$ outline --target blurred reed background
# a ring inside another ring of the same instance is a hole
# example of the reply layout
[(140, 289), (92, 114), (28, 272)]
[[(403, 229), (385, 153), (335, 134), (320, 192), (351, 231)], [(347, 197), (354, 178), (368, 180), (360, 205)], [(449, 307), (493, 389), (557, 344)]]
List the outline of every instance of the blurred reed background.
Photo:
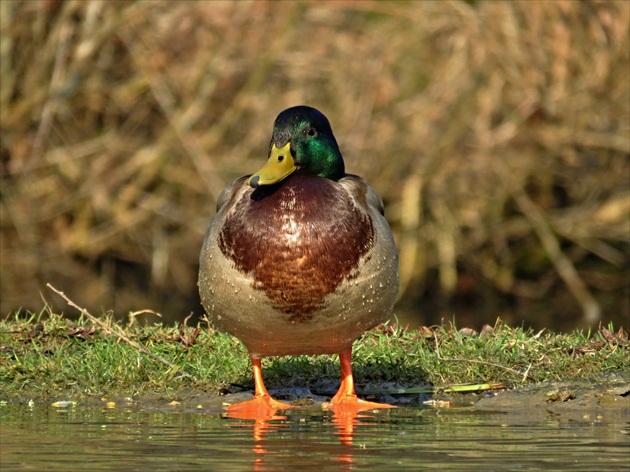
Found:
[(302, 103), (317, 107), (329, 117), (345, 158), (347, 171), (366, 177), (383, 197), (400, 252), (401, 290), (397, 313), (404, 322), (428, 324), (455, 318), (459, 325), (479, 326), (500, 316), (509, 323), (565, 329), (611, 321), (627, 324), (630, 313), (630, 216), (629, 3), (625, 1), (239, 2), (4, 0), (0, 2), (1, 40), (1, 315), (21, 307), (40, 310), (45, 300), (58, 308), (64, 303), (44, 286), (49, 282), (81, 305), (97, 312), (110, 309), (122, 314), (141, 309), (159, 310), (167, 321), (202, 314), (196, 287), (198, 253), (220, 191), (234, 178), (252, 172), (264, 163), (274, 117), (284, 108)]

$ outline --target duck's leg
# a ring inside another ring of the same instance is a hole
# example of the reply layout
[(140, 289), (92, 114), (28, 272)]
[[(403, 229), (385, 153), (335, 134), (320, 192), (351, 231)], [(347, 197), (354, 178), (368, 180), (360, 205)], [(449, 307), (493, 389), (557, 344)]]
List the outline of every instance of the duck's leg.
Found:
[(250, 355), (254, 375), (255, 389), (254, 399), (236, 404), (229, 405), (227, 409), (229, 413), (244, 413), (248, 416), (257, 417), (261, 417), (265, 416), (270, 412), (280, 409), (284, 409), (295, 408), (293, 406), (274, 400), (269, 394), (264, 384), (262, 374), (261, 362), (260, 358), (256, 357)]
[(332, 408), (346, 408), (358, 411), (369, 410), (379, 408), (397, 408), (392, 405), (373, 402), (358, 399), (354, 387), (354, 383), (351, 365), (351, 348), (339, 354), (341, 367), (341, 384), (339, 390), (332, 399), (330, 404)]

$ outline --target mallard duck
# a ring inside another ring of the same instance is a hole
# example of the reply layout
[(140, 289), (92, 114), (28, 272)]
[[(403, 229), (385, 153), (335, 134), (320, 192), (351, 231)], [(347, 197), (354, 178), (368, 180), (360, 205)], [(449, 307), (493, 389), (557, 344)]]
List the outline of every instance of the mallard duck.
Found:
[(358, 399), (355, 392), (351, 366), (351, 345), (362, 333), (387, 319), (391, 312), (398, 293), (398, 257), (390, 228), (384, 217), (383, 202), (375, 190), (361, 177), (345, 173), (344, 162), (328, 120), (320, 111), (307, 106), (296, 106), (281, 112), (275, 120), (266, 166), (254, 174), (236, 179), (222, 192), (217, 204), (217, 211), (208, 228), (200, 257), (199, 289), (203, 306), (216, 327), (238, 337), (248, 350), (253, 368), (255, 391), (254, 400), (228, 406), (228, 411), (286, 409), (292, 406), (272, 399), (262, 381), (261, 358), (266, 356), (340, 354), (342, 384), (331, 402), (333, 407), (340, 405), (362, 410), (390, 406)]

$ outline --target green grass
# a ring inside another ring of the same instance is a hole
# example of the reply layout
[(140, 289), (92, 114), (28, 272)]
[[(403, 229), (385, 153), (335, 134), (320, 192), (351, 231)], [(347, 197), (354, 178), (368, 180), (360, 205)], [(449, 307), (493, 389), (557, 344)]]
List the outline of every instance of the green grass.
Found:
[[(217, 331), (206, 324), (165, 326), (160, 324), (140, 326), (135, 323), (123, 326), (107, 314), (100, 318), (101, 326), (84, 317), (75, 322), (59, 314), (21, 312), (0, 321), (0, 398), (108, 395), (116, 394), (139, 398), (145, 395), (161, 394), (167, 396), (188, 391), (219, 392), (232, 384), (252, 386), (252, 378), (246, 350), (236, 338)], [(559, 380), (594, 377), (608, 371), (629, 371), (628, 332), (602, 327), (595, 333), (576, 331), (567, 335), (509, 327), (498, 321), (494, 327), (488, 327), (479, 335), (459, 330), (453, 325), (407, 330), (392, 324), (383, 325), (363, 335), (354, 345), (353, 363), (357, 382), (373, 382), (411, 388), (429, 383), (438, 386), (490, 383), (516, 386), (548, 379)], [(338, 356), (312, 356), (268, 358), (264, 360), (264, 374), (269, 387), (306, 386), (319, 379), (337, 379), (339, 375)], [(119, 331), (128, 341), (115, 334), (115, 330)]]

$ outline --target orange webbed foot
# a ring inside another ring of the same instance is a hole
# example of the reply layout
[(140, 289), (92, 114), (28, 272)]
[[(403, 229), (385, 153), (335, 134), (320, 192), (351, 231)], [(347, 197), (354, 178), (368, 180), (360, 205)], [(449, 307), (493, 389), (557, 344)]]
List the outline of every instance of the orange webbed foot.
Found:
[(252, 356), (250, 356), (254, 375), (255, 391), (255, 395), (253, 400), (233, 404), (228, 406), (227, 410), (229, 418), (254, 419), (259, 420), (270, 419), (274, 416), (277, 410), (282, 410), (294, 408), (294, 406), (274, 400), (269, 394), (264, 385), (260, 358)]
[(368, 401), (359, 399), (355, 393), (353, 376), (351, 366), (351, 351), (350, 349), (339, 354), (340, 358), (341, 370), (342, 377), (341, 384), (338, 391), (332, 399), (330, 403), (324, 408), (336, 410), (334, 412), (343, 412), (344, 410), (349, 413), (356, 413), (368, 410), (390, 408), (396, 408), (396, 406)]
[(293, 408), (295, 408), (295, 406), (280, 402), (267, 395), (262, 396), (258, 396), (251, 400), (230, 405), (227, 408), (228, 416), (232, 418), (251, 419), (268, 419), (274, 416), (277, 410), (283, 410)]
[(354, 394), (350, 394), (338, 392), (326, 407), (327, 409), (355, 411), (358, 412), (379, 409), (398, 408), (396, 406), (383, 403), (378, 403), (360, 399)]

